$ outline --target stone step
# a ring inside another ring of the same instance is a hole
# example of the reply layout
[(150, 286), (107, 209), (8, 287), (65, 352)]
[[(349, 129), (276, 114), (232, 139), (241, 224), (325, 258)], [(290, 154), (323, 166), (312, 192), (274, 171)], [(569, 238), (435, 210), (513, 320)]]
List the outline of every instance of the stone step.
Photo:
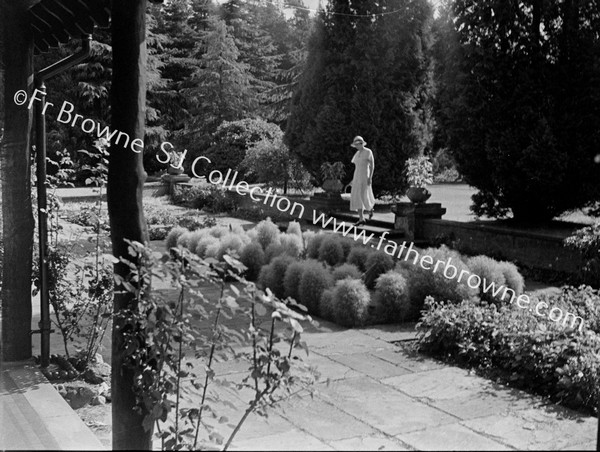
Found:
[[(394, 225), (392, 222), (384, 221), (374, 219), (368, 220), (366, 226), (377, 227), (389, 231), (393, 231)], [(341, 212), (336, 212), (331, 215), (335, 218), (352, 224), (358, 220), (357, 215), (349, 213)], [(368, 218), (368, 215), (365, 217)]]
[[(383, 233), (387, 232), (386, 239), (397, 239), (405, 237), (403, 231), (393, 230), (393, 224), (387, 222), (375, 220), (367, 220), (367, 224), (356, 226), (357, 231), (364, 231), (368, 234), (373, 234), (377, 237), (383, 236)], [(340, 213), (334, 213), (332, 216), (339, 220), (345, 221), (348, 224), (354, 224), (357, 220), (356, 216)], [(329, 229), (333, 229), (333, 225), (331, 225)]]

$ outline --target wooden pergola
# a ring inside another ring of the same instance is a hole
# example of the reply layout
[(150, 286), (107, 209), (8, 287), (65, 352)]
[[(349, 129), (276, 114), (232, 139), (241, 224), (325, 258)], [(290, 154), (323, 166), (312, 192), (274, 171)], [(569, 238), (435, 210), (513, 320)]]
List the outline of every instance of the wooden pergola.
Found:
[[(89, 55), (91, 35), (96, 27), (110, 27), (113, 40), (113, 67), (111, 97), (111, 125), (135, 138), (144, 139), (146, 91), (146, 58), (145, 25), (146, 1), (162, 4), (162, 0), (0, 0), (5, 72), (5, 99), (12, 99), (15, 93), (24, 90), (30, 97), (36, 88), (43, 92), (43, 81), (84, 60)], [(5, 104), (5, 126), (2, 144), (2, 202), (4, 241), (4, 261), (2, 279), (2, 340), (0, 344), (3, 360), (19, 361), (31, 358), (31, 258), (34, 226), (30, 188), (32, 112), (8, 100)], [(126, 151), (111, 143), (107, 192), (113, 254), (134, 261), (138, 257), (130, 255), (126, 240), (144, 242), (147, 236), (142, 204), (143, 185), (145, 178), (141, 154)], [(113, 448), (129, 450), (136, 448), (151, 450), (152, 432), (143, 428), (144, 413), (135, 412), (136, 401), (133, 389), (134, 371), (125, 367), (121, 333), (116, 319), (113, 325), (113, 368), (120, 369), (112, 375), (113, 399)], [(36, 150), (38, 161), (38, 212), (40, 235), (40, 271), (47, 275), (45, 189), (45, 122), (41, 111), (45, 99), (36, 102)], [(72, 39), (82, 39), (82, 50), (35, 73), (32, 57), (65, 44)], [(40, 331), (47, 347), (50, 329), (47, 289), (41, 296), (42, 316)], [(117, 290), (114, 297), (114, 312), (137, 308), (135, 297)], [(125, 265), (116, 264), (115, 273), (125, 278), (130, 273)]]
[(108, 28), (110, 24), (111, 0), (37, 0), (27, 9), (33, 34), (35, 54), (41, 54), (68, 42), (72, 39), (79, 39), (83, 35), (91, 35), (95, 27)]

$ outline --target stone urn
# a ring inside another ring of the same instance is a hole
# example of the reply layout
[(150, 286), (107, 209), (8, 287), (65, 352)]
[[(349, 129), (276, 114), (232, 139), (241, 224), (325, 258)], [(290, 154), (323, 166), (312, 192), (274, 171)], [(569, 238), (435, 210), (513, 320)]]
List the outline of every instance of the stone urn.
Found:
[(338, 179), (328, 179), (323, 182), (322, 187), (325, 192), (331, 194), (337, 194), (341, 193), (344, 187), (343, 183)]
[(169, 171), (167, 171), (169, 175), (179, 175), (183, 174), (184, 170), (183, 167), (179, 167), (175, 168), (173, 166), (169, 165), (168, 170)]
[(410, 201), (414, 204), (421, 204), (426, 202), (431, 196), (431, 192), (427, 188), (423, 187), (418, 187), (412, 186), (407, 190), (406, 195)]

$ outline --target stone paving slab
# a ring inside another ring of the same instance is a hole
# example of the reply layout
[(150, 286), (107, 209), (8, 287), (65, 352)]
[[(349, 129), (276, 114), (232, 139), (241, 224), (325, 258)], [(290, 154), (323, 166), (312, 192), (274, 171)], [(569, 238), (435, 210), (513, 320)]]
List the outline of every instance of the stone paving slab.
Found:
[(365, 328), (357, 329), (362, 333), (377, 339), (383, 340), (387, 342), (406, 341), (411, 341), (417, 338), (417, 333), (415, 327), (416, 323), (407, 323), (403, 324), (378, 325)]
[(232, 444), (231, 450), (248, 451), (255, 451), (259, 450), (268, 451), (331, 451), (335, 449), (311, 435), (298, 429), (293, 429), (288, 432), (265, 436), (258, 439), (239, 441)]
[(526, 393), (515, 389), (508, 389), (494, 383), (490, 389), (468, 395), (453, 398), (435, 399), (428, 399), (429, 404), (461, 419), (466, 420), (498, 414), (505, 414), (534, 407), (541, 408), (545, 404), (541, 398), (537, 398)]
[(347, 330), (343, 331), (327, 333), (319, 333), (307, 335), (303, 337), (311, 350), (324, 356), (334, 355), (359, 353), (388, 350), (393, 350), (396, 348), (394, 345), (378, 339), (373, 338), (356, 330)]
[(471, 430), (459, 424), (451, 424), (400, 435), (396, 437), (417, 450), (433, 451), (444, 450), (454, 451), (459, 450), (476, 450), (480, 451), (489, 450), (514, 450), (512, 448), (488, 438)]
[(492, 388), (492, 382), (476, 375), (471, 374), (468, 370), (455, 367), (444, 367), (444, 368), (432, 370), (415, 374), (411, 374), (388, 378), (382, 381), (410, 396), (418, 398), (424, 398), (436, 400), (453, 399), (460, 397), (468, 397), (476, 393), (484, 392)]
[(586, 451), (595, 451), (597, 450), (596, 445), (596, 441), (592, 441), (584, 444), (571, 445), (562, 449), (565, 450)]
[(363, 436), (369, 436), (374, 435), (378, 432), (359, 419), (344, 412), (332, 404), (327, 403), (319, 398), (296, 398), (284, 403), (278, 407), (277, 411), (297, 427), (309, 432), (314, 436), (325, 441), (332, 441), (351, 438), (358, 435)]
[(334, 381), (357, 377), (361, 375), (358, 371), (347, 366), (339, 362), (331, 357), (323, 356), (317, 353), (313, 352), (307, 357), (303, 357), (304, 361), (310, 366), (314, 366), (319, 375), (319, 381), (328, 381), (326, 380)]
[(373, 356), (409, 370), (415, 373), (444, 368), (446, 366), (442, 362), (419, 355), (412, 355), (399, 348), (397, 348), (390, 350), (379, 350), (370, 352)]
[(410, 370), (396, 365), (381, 359), (369, 353), (357, 353), (359, 354), (337, 355), (330, 355), (331, 359), (360, 373), (360, 374), (369, 376), (375, 379), (380, 379), (412, 373)]
[(408, 448), (397, 439), (384, 436), (378, 436), (358, 437), (335, 441), (330, 441), (329, 443), (334, 449), (342, 451), (401, 451), (412, 450)]
[(490, 438), (494, 438), (520, 450), (559, 450), (575, 444), (581, 444), (589, 442), (595, 439), (597, 422), (595, 418), (584, 416), (567, 409), (554, 405), (545, 409), (529, 409), (504, 415), (495, 415), (462, 422), (464, 425), (473, 430), (484, 434)]
[(398, 434), (451, 423), (457, 423), (459, 419), (411, 398), (389, 386), (387, 386), (367, 377), (343, 380), (320, 390), (317, 396), (384, 433), (392, 436)]

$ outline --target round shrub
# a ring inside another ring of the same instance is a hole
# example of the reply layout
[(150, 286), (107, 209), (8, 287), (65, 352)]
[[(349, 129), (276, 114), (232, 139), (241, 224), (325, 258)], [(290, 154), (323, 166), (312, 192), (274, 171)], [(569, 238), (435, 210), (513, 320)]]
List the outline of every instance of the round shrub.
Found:
[(332, 274), (334, 280), (337, 281), (349, 277), (353, 279), (360, 279), (362, 274), (358, 268), (353, 264), (345, 263), (333, 269)]
[(333, 314), (335, 322), (344, 326), (358, 326), (363, 324), (366, 319), (370, 302), (370, 295), (365, 285), (361, 280), (351, 279), (347, 278), (337, 282), (333, 291)]
[(265, 255), (261, 245), (256, 242), (252, 242), (244, 246), (240, 255), (240, 260), (247, 268), (245, 275), (246, 279), (254, 282), (257, 278), (261, 269), (266, 262)]
[(230, 227), (222, 226), (214, 226), (210, 228), (209, 227), (208, 231), (213, 237), (220, 238), (231, 232), (229, 228)]
[(274, 258), (272, 262), (261, 269), (258, 280), (260, 285), (264, 288), (268, 288), (279, 298), (285, 298), (284, 279), (287, 268), (294, 262), (294, 259), (288, 256), (279, 256)]
[(180, 227), (173, 227), (169, 232), (166, 238), (166, 246), (167, 250), (177, 247), (178, 240), (180, 236), (184, 234), (185, 232), (189, 232), (186, 228)]
[(359, 245), (355, 246), (351, 249), (347, 258), (347, 262), (356, 266), (363, 274), (366, 270), (366, 262), (369, 256), (373, 252), (365, 246)]
[(321, 317), (327, 320), (334, 321), (334, 314), (335, 310), (334, 305), (334, 288), (330, 288), (323, 291), (321, 297), (319, 304), (319, 311)]
[(266, 262), (269, 263), (275, 258), (284, 254), (284, 249), (282, 245), (278, 242), (274, 242), (276, 243), (271, 243), (265, 250), (265, 254)]
[(322, 233), (318, 233), (307, 237), (307, 242), (306, 246), (307, 256), (312, 259), (318, 259), (320, 246), (322, 242), (325, 238), (326, 234)]
[[(210, 247), (212, 249), (219, 246), (220, 243), (218, 238), (212, 236), (211, 234), (200, 239), (194, 251), (200, 258), (209, 257), (205, 254), (207, 254), (207, 248)], [(218, 253), (218, 247), (217, 251)]]
[[(478, 275), (482, 280), (479, 286), (479, 295), (482, 300), (493, 303), (501, 303), (504, 287), (506, 287), (506, 282), (501, 264), (497, 261), (485, 255), (480, 255), (468, 259), (466, 263), (472, 274)], [(511, 299), (507, 297), (504, 301), (508, 303)], [(498, 290), (496, 297), (492, 295)]]
[(292, 221), (291, 223), (290, 221), (286, 232), (289, 234), (293, 234), (302, 237), (302, 232), (301, 228), (300, 223), (296, 221)]
[(196, 252), (195, 251), (199, 241), (204, 237), (205, 237), (209, 234), (208, 233), (206, 229), (197, 229), (199, 230), (192, 231), (187, 241), (187, 245), (188, 249), (192, 252)]
[(334, 266), (342, 262), (344, 257), (344, 252), (339, 240), (336, 236), (329, 234), (329, 236), (323, 239), (319, 247), (318, 254), (318, 259), (332, 266)]
[(258, 242), (258, 238), (257, 240), (258, 234), (255, 228), (253, 228), (245, 232), (251, 242)]
[[(458, 252), (451, 250), (443, 244), (440, 248), (428, 248), (419, 253), (421, 257), (427, 255), (431, 257), (433, 261), (432, 269), (423, 269), (419, 263), (414, 264), (414, 258), (407, 261), (401, 260), (395, 268), (408, 280), (411, 303), (419, 312), (422, 308), (426, 297), (431, 296), (436, 300), (441, 300), (459, 303), (463, 300), (470, 299), (477, 296), (478, 291), (468, 286), (464, 274), (459, 283), (459, 278), (463, 270), (470, 273), (469, 269)], [(447, 276), (452, 276), (455, 267), (457, 276), (452, 278), (444, 276), (448, 264)], [(438, 260), (444, 262), (435, 271)]]
[(525, 288), (525, 284), (523, 276), (520, 273), (516, 265), (510, 262), (502, 261), (500, 264), (506, 283), (507, 287), (515, 291), (517, 297), (523, 293)]
[(392, 270), (385, 273), (379, 276), (376, 281), (375, 288), (374, 301), (378, 308), (384, 320), (389, 321), (397, 321), (414, 320), (419, 318), (419, 311), (415, 313), (413, 308), (410, 303), (408, 288), (408, 284), (404, 276)]
[(257, 239), (260, 244), (265, 251), (269, 245), (278, 241), (278, 239), (280, 232), (277, 226), (272, 222), (270, 218), (267, 218), (256, 225), (255, 229), (257, 234)]
[(185, 248), (188, 248), (189, 241), (192, 233), (188, 230), (187, 230), (177, 238), (177, 246), (181, 246)]
[[(216, 238), (214, 238), (215, 240), (210, 242), (206, 247), (205, 249), (204, 256), (206, 258), (213, 258), (218, 259), (219, 253), (221, 246), (220, 240)], [(202, 238), (201, 241), (203, 240)]]
[(316, 234), (316, 232), (314, 231), (309, 230), (304, 232), (303, 231), (302, 236), (304, 245), (304, 249), (307, 250), (309, 242), (311, 241)]
[(280, 242), (284, 253), (293, 257), (299, 257), (303, 254), (304, 244), (301, 235), (293, 233), (286, 233), (280, 235)]
[(323, 291), (333, 286), (333, 279), (329, 270), (319, 263), (318, 265), (314, 265), (308, 266), (302, 274), (298, 288), (298, 292), (299, 302), (307, 308), (312, 313), (318, 315), (318, 306)]
[(351, 251), (355, 246), (355, 244), (354, 240), (344, 237), (338, 237), (339, 241), (343, 249), (343, 261), (346, 262)]
[(308, 267), (321, 264), (313, 260), (308, 260), (306, 261), (302, 260), (300, 261), (296, 261), (289, 265), (286, 271), (284, 279), (284, 292), (286, 297), (290, 297), (299, 302), (299, 295), (298, 291), (301, 278), (303, 273)]
[(217, 256), (217, 259), (222, 260), (225, 254), (236, 254), (238, 258), (244, 245), (242, 238), (238, 235), (233, 233), (229, 233), (220, 239), (220, 245)]
[(235, 234), (237, 234), (241, 236), (245, 236), (247, 235), (246, 232), (242, 226), (243, 225), (237, 224), (232, 226), (231, 227), (231, 232)]
[(366, 286), (371, 290), (375, 285), (376, 279), (382, 274), (394, 268), (394, 259), (389, 255), (383, 252), (372, 252), (368, 257), (365, 264), (366, 270), (364, 278)]

